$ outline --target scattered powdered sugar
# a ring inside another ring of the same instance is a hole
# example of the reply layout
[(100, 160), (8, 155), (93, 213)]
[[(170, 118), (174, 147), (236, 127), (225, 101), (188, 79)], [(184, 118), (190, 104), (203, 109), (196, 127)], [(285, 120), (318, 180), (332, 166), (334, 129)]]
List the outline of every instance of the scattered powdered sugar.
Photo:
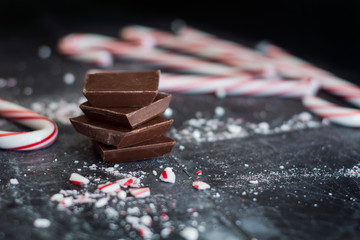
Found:
[[(173, 127), (170, 131), (170, 134), (176, 139), (183, 142), (212, 142), (237, 138), (241, 138), (256, 134), (266, 135), (287, 132), (297, 130), (312, 128), (317, 128), (326, 125), (326, 122), (321, 122), (314, 119), (310, 113), (305, 112), (293, 116), (289, 120), (285, 121), (279, 126), (271, 127), (269, 123), (265, 122), (256, 123), (246, 122), (241, 118), (228, 118), (223, 120), (218, 118), (207, 119), (200, 117), (190, 119), (184, 122), (182, 127), (177, 129)], [(222, 114), (219, 110), (218, 116)]]
[(51, 119), (57, 122), (59, 122), (63, 124), (70, 125), (70, 123), (69, 118), (78, 116), (82, 114), (82, 112), (80, 108), (79, 109), (79, 104), (80, 104), (86, 101), (86, 97), (82, 97), (77, 100), (73, 102), (68, 102), (64, 100), (45, 102), (46, 101), (40, 102), (36, 102), (32, 103), (30, 107), (34, 111)]

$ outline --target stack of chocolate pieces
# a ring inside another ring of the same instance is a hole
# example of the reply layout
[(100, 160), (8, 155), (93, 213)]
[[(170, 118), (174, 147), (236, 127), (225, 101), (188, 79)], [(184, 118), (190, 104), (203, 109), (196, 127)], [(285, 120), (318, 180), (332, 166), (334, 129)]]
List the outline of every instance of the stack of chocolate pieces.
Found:
[(80, 105), (80, 107), (85, 115), (69, 119), (76, 131), (92, 139), (95, 146), (104, 161), (111, 162), (121, 162), (139, 160), (158, 157), (171, 152), (176, 141), (164, 135), (169, 129), (174, 120), (160, 116), (168, 107), (171, 99), (171, 95), (163, 92), (158, 92), (158, 88), (160, 75), (160, 70), (148, 72), (102, 72), (88, 73), (85, 78), (85, 84), (83, 92), (88, 101)]

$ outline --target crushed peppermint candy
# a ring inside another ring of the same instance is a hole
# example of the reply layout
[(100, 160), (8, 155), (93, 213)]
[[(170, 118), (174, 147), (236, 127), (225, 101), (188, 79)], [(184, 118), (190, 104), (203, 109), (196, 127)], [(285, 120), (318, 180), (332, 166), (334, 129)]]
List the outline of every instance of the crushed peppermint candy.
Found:
[(11, 178), (10, 180), (10, 184), (14, 185), (18, 185), (19, 183), (19, 181), (15, 178)]
[(259, 184), (259, 181), (257, 180), (250, 180), (249, 183), (252, 184)]
[(89, 183), (90, 181), (89, 179), (77, 173), (72, 173), (70, 176), (69, 180), (74, 184), (77, 185), (85, 185)]
[(103, 198), (101, 198), (96, 201), (95, 206), (96, 208), (100, 208), (103, 207), (108, 204), (109, 199), (105, 197)]
[(108, 183), (99, 185), (98, 188), (101, 191), (105, 193), (114, 193), (119, 191), (120, 189), (120, 185), (116, 182), (111, 182), (113, 183)]
[(53, 120), (57, 122), (59, 122), (66, 125), (70, 125), (71, 124), (69, 120), (69, 118), (78, 116), (82, 114), (82, 112), (80, 108), (79, 107), (80, 104), (86, 101), (86, 97), (81, 97), (76, 101), (72, 102), (68, 102), (62, 99), (61, 99), (57, 101), (47, 101), (45, 100), (41, 102), (33, 102), (30, 106), (32, 110)]
[(202, 170), (199, 170), (195, 173), (198, 175), (202, 175)]
[(180, 234), (184, 239), (189, 240), (197, 240), (199, 236), (199, 233), (197, 229), (192, 227), (185, 227), (180, 233)]
[(195, 189), (199, 190), (203, 190), (210, 189), (210, 185), (202, 181), (194, 181), (192, 185)]
[(123, 200), (126, 199), (127, 195), (127, 193), (125, 191), (121, 190), (117, 193), (117, 196), (118, 198)]
[[(178, 128), (171, 128), (170, 133), (172, 137), (182, 142), (213, 142), (237, 138), (242, 138), (259, 134), (264, 135), (275, 134), (297, 130), (312, 128), (317, 128), (328, 125), (327, 122), (315, 120), (309, 112), (302, 112), (291, 117), (290, 119), (283, 122), (278, 126), (271, 127), (267, 122), (254, 123), (245, 121), (241, 118), (226, 118), (228, 119), (213, 118), (207, 119), (198, 114), (198, 117), (190, 119), (184, 122), (182, 127)], [(221, 114), (216, 115), (220, 116)]]
[(34, 227), (39, 228), (46, 228), (50, 227), (51, 223), (49, 219), (43, 218), (39, 218), (35, 219), (33, 223)]
[(150, 190), (149, 188), (133, 188), (129, 190), (130, 193), (133, 197), (138, 198), (143, 198), (147, 197), (151, 195)]
[(129, 177), (127, 178), (121, 179), (116, 181), (122, 188), (135, 187), (141, 187), (141, 182), (139, 178), (133, 177)]
[(166, 167), (162, 173), (161, 172), (160, 179), (161, 181), (171, 183), (175, 183), (176, 179), (175, 173), (173, 172), (172, 168), (168, 167)]

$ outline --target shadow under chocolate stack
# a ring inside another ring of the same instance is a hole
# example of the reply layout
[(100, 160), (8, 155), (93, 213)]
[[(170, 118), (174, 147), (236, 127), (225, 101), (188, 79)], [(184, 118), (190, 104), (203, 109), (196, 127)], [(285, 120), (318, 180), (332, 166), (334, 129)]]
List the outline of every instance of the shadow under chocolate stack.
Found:
[(176, 141), (164, 135), (169, 129), (174, 120), (160, 116), (168, 107), (172, 96), (168, 93), (158, 92), (160, 73), (159, 69), (158, 71), (140, 72), (104, 72), (88, 73), (85, 78), (85, 84), (83, 92), (88, 101), (79, 106), (85, 114), (78, 117), (72, 118), (70, 120), (76, 131), (92, 139), (95, 147), (104, 161), (111, 162), (121, 162), (139, 160), (158, 157), (171, 152)]

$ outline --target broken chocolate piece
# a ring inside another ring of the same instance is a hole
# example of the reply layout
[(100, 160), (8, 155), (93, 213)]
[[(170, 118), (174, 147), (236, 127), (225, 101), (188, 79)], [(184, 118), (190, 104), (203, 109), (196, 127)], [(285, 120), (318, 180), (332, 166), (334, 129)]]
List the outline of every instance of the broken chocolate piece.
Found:
[(85, 84), (83, 91), (84, 96), (86, 97), (92, 106), (103, 107), (130, 107), (145, 106), (152, 103), (158, 92), (159, 79), (160, 75), (160, 70), (155, 71), (143, 72), (105, 72), (88, 74), (86, 75)]
[(140, 160), (158, 157), (162, 156), (165, 154), (170, 153), (174, 146), (176, 142), (172, 139), (166, 136), (160, 136), (160, 137), (141, 143), (129, 147), (117, 149), (94, 141), (95, 147), (101, 156), (104, 161), (109, 162), (122, 162)]
[(95, 121), (104, 122), (120, 125), (124, 127), (130, 128), (134, 128), (147, 121), (154, 118), (163, 112), (168, 108), (171, 98), (171, 94), (159, 92), (155, 99), (150, 105), (139, 108), (131, 108), (127, 107), (117, 108), (103, 108), (95, 107), (86, 102), (80, 105), (80, 107), (86, 116), (90, 119)]
[(88, 119), (85, 115), (83, 115), (78, 117), (72, 118), (70, 120), (76, 131), (99, 142), (119, 148), (129, 146), (146, 141), (153, 138), (160, 136), (166, 132), (170, 127), (174, 120), (161, 117), (157, 117), (141, 125), (134, 129), (130, 129), (119, 126), (116, 126), (101, 122)]

